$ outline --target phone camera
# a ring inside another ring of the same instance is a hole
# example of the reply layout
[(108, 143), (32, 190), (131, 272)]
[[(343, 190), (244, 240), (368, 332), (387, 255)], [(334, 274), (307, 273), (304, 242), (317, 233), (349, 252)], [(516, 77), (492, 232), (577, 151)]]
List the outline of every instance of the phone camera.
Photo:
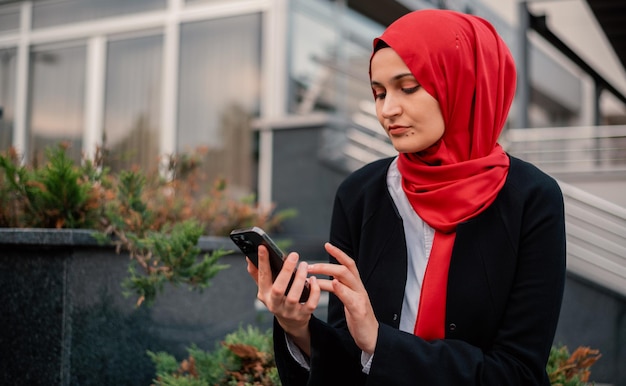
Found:
[(243, 240), (243, 246), (246, 252), (254, 252), (254, 245), (251, 241), (247, 240)]
[(254, 244), (243, 235), (235, 235), (233, 238), (235, 242), (239, 245), (243, 252), (247, 254), (248, 253), (254, 252)]

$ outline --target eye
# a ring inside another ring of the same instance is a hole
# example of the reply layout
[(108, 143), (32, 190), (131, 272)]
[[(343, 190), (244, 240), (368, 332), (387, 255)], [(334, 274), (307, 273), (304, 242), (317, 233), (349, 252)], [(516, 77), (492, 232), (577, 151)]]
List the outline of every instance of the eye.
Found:
[(420, 85), (417, 85), (413, 87), (406, 87), (402, 88), (402, 91), (406, 94), (412, 94), (418, 91), (420, 87)]
[(382, 89), (373, 88), (372, 90), (374, 97), (375, 100), (384, 99), (386, 95), (386, 92)]

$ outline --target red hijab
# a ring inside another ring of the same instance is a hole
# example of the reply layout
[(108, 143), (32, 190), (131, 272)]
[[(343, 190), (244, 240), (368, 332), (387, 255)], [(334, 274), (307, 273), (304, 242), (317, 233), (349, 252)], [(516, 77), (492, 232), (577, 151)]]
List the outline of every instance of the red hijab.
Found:
[(431, 147), (419, 153), (400, 153), (397, 165), (402, 176), (402, 185), (410, 203), (419, 216), (436, 231), (422, 287), (415, 334), (428, 340), (445, 338), (445, 324), (447, 277), (457, 225), (478, 215), (491, 204), (504, 184), (509, 168), (509, 159), (497, 141), (505, 123), (515, 93), (516, 75), (514, 60), (509, 50), (492, 25), (482, 18), (447, 10), (420, 10), (405, 15), (390, 25), (380, 37), (374, 40), (374, 48), (380, 39), (391, 47), (403, 60), (421, 86), (439, 102), (445, 124), (445, 131), (441, 139)]

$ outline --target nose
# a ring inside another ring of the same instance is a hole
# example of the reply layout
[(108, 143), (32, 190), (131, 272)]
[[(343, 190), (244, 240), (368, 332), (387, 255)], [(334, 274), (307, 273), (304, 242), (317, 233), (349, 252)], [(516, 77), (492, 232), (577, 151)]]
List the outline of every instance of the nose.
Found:
[(391, 93), (387, 93), (387, 94), (382, 102), (381, 115), (385, 118), (391, 118), (400, 115), (402, 110), (399, 102)]

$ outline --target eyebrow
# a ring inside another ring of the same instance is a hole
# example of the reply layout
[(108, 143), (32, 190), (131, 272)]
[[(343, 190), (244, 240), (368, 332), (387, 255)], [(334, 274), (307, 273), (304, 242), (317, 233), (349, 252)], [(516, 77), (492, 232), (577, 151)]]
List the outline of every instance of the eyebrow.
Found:
[[(413, 77), (414, 77), (412, 73), (408, 72), (410, 73), (403, 73), (396, 75), (393, 77), (392, 78), (393, 81), (396, 81), (408, 76)], [(382, 83), (375, 81), (371, 81), (371, 85), (374, 86), (382, 86)]]

